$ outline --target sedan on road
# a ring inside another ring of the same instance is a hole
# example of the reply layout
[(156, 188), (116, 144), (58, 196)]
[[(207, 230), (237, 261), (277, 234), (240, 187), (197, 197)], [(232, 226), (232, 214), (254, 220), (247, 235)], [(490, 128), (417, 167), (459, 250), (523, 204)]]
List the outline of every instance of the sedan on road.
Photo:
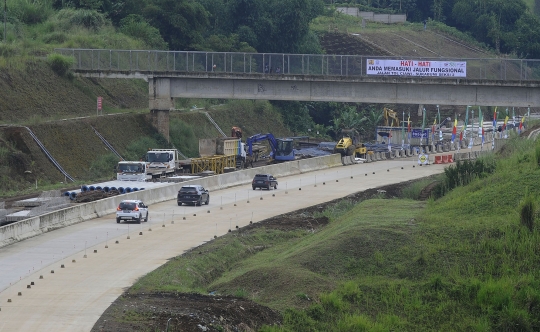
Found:
[(209, 192), (205, 188), (200, 185), (188, 185), (182, 187), (179, 191), (177, 197), (177, 201), (178, 207), (185, 203), (186, 204), (191, 204), (195, 205), (200, 206), (204, 204), (208, 205), (210, 198)]

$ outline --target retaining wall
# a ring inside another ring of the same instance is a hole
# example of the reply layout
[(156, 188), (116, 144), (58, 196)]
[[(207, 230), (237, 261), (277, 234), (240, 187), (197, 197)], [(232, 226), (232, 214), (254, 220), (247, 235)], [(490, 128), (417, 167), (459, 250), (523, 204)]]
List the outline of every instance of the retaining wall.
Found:
[(299, 174), (316, 170), (334, 167), (342, 165), (340, 155), (334, 154), (328, 156), (318, 157), (277, 164), (201, 178), (163, 186), (111, 197), (97, 201), (79, 204), (63, 209), (10, 224), (0, 227), (0, 247), (8, 245), (49, 231), (106, 215), (114, 213), (120, 201), (127, 199), (139, 199), (148, 204), (152, 204), (175, 199), (181, 186), (188, 184), (200, 184), (210, 191), (222, 189), (244, 184), (251, 182), (255, 174), (270, 173), (277, 177)]

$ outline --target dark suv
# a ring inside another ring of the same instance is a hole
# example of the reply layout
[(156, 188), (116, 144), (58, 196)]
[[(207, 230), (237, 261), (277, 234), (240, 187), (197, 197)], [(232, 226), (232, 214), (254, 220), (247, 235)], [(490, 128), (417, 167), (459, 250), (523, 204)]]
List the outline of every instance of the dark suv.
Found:
[(180, 207), (183, 203), (196, 205), (200, 206), (204, 203), (208, 206), (210, 197), (209, 192), (205, 188), (200, 185), (188, 185), (182, 187), (179, 191), (177, 197), (177, 203)]
[(257, 188), (261, 188), (259, 189), (265, 188), (269, 190), (272, 188), (277, 189), (277, 187), (278, 183), (276, 178), (270, 174), (256, 174), (252, 182), (252, 187), (254, 191)]

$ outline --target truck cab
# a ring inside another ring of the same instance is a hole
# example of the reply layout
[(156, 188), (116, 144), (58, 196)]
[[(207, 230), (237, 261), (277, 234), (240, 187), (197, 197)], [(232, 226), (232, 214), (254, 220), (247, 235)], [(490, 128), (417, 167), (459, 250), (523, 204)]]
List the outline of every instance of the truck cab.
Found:
[(117, 180), (122, 181), (136, 181), (143, 182), (147, 180), (151, 179), (151, 176), (147, 174), (147, 166), (146, 162), (140, 161), (120, 161), (117, 165), (115, 169), (117, 174)]
[(179, 159), (177, 150), (173, 149), (154, 149), (147, 151), (145, 158), (147, 165), (147, 174), (153, 178), (157, 178), (157, 177), (174, 175), (178, 167)]

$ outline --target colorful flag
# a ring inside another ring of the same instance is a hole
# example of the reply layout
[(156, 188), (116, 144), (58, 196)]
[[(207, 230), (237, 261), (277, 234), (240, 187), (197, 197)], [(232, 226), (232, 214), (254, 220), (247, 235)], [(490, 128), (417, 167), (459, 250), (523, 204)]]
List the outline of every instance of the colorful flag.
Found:
[(452, 132), (451, 141), (453, 144), (456, 136), (457, 130), (457, 118), (455, 118), (455, 120)]
[(463, 137), (466, 138), (467, 136), (468, 123), (469, 111), (469, 107), (471, 106), (467, 106), (466, 112), (466, 116), (464, 126), (464, 133)]
[(434, 121), (432, 128), (432, 143), (436, 142), (435, 141), (435, 136), (436, 128), (437, 118), (435, 118)]
[(495, 107), (493, 119), (493, 132), (495, 133), (497, 130), (497, 107)]
[(407, 130), (408, 142), (410, 145), (411, 133), (411, 126), (410, 115), (410, 111), (408, 114), (407, 126)]
[(478, 136), (483, 138), (483, 117), (482, 112), (480, 106), (479, 109), (479, 121)]
[(405, 134), (404, 128), (405, 124), (404, 119), (404, 113), (403, 111), (403, 116), (402, 120), (403, 118), (402, 127), (402, 143), (401, 150), (405, 149), (404, 148), (404, 144)]
[(524, 122), (525, 116), (522, 116), (519, 126), (519, 131), (521, 134), (521, 130), (522, 132)]
[(503, 130), (506, 130), (508, 119), (509, 121), (509, 117), (508, 114), (505, 118), (503, 128)]
[[(426, 121), (426, 111), (424, 107), (423, 109), (423, 117), (422, 126), (421, 137), (421, 141), (420, 139), (421, 144), (423, 143), (424, 133)], [(428, 138), (427, 136), (426, 139)]]

